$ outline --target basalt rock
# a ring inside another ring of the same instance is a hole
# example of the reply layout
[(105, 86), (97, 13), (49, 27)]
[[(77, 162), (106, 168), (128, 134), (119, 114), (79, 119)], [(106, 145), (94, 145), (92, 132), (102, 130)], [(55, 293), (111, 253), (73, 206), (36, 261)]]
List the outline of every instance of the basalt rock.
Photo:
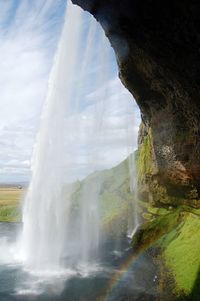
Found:
[(200, 76), (200, 31), (198, 25), (200, 10), (200, 2), (196, 0), (167, 0), (161, 1), (155, 0), (72, 0), (77, 4), (94, 15), (101, 24), (115, 51), (119, 70), (119, 75), (122, 81), (132, 94), (140, 107), (142, 119), (147, 133), (151, 130), (152, 144), (152, 161), (154, 165), (151, 184), (163, 187), (169, 195), (186, 203), (199, 207), (200, 193)]

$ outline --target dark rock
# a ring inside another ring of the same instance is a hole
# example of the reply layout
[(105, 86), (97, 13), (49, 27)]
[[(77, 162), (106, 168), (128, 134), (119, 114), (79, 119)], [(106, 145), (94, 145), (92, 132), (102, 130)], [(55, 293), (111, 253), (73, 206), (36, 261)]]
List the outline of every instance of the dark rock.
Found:
[(179, 194), (181, 198), (194, 203), (198, 206), (200, 197), (200, 93), (200, 33), (199, 26), (200, 4), (199, 0), (122, 0), (74, 0), (72, 1), (92, 13), (101, 24), (115, 51), (121, 80), (135, 98), (140, 108), (143, 121), (147, 128), (151, 128), (153, 153), (158, 173), (157, 181), (166, 187), (170, 192), (172, 196)]

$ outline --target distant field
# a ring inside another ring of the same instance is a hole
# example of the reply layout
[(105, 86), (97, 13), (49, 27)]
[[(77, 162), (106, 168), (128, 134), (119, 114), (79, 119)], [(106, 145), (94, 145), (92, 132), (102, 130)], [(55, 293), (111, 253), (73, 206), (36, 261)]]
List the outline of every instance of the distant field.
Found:
[(21, 201), (23, 198), (24, 193), (24, 189), (18, 187), (14, 187), (10, 186), (11, 187), (4, 186), (6, 187), (0, 187), (0, 222), (16, 222), (20, 221), (21, 216), (20, 211), (20, 207)]
[[(91, 174), (81, 181), (74, 182), (70, 187), (66, 186), (66, 190), (69, 188), (72, 193), (73, 209), (79, 208), (83, 196), (87, 193), (91, 197), (96, 197), (98, 194), (101, 223), (109, 233), (121, 233), (127, 226), (127, 222), (129, 214), (128, 211), (132, 202), (133, 196), (130, 190), (130, 184), (128, 164), (128, 160), (125, 160), (118, 165), (108, 170), (98, 171)], [(8, 185), (0, 185), (0, 222), (17, 222), (21, 220), (21, 204), (26, 188), (21, 188), (20, 186)], [(101, 188), (99, 192), (98, 190), (99, 184)], [(27, 188), (27, 184), (23, 186)]]

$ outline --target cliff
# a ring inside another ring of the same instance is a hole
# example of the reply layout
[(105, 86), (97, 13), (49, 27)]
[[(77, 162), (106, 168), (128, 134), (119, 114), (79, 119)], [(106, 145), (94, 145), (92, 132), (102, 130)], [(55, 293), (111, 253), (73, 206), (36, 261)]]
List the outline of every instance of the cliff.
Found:
[(178, 198), (178, 203), (185, 203), (195, 206), (200, 206), (200, 122), (200, 112), (199, 99), (200, 95), (199, 84), (200, 73), (199, 54), (200, 45), (198, 21), (200, 10), (200, 1), (169, 0), (165, 1), (147, 0), (73, 0), (73, 2), (92, 13), (101, 24), (115, 51), (119, 70), (119, 76), (124, 84), (134, 96), (140, 108), (143, 122), (147, 133), (151, 130), (152, 144), (151, 152), (153, 165), (152, 173), (147, 175), (151, 180), (150, 190), (157, 201), (162, 202), (158, 191), (162, 190), (162, 194), (168, 195), (170, 200)]
[(71, 0), (93, 14), (97, 21), (101, 23), (106, 35), (115, 51), (117, 63), (119, 68), (119, 76), (125, 86), (132, 94), (136, 100), (141, 111), (142, 122), (140, 129), (136, 159), (138, 175), (140, 206), (144, 209), (143, 217), (148, 220), (139, 228), (132, 242), (133, 250), (157, 250), (156, 260), (159, 268), (159, 279), (160, 301), (169, 300), (169, 291), (172, 293), (170, 300), (183, 301), (199, 301), (200, 275), (199, 271), (200, 261), (199, 251), (200, 223), (200, 152), (200, 108), (199, 104), (200, 94), (199, 84), (200, 74), (200, 30), (198, 23), (200, 12), (200, 2), (196, 0), (162, 0)]

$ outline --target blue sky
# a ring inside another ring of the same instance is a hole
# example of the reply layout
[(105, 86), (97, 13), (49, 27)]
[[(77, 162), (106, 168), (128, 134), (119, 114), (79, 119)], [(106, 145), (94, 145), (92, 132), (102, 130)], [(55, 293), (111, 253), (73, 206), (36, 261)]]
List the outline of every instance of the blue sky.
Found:
[[(1, 93), (0, 102), (1, 107), (0, 114), (0, 182), (15, 182), (28, 181), (30, 177), (30, 165), (34, 142), (39, 127), (42, 108), (47, 91), (48, 79), (57, 45), (63, 24), (66, 2), (62, 0), (0, 0), (0, 55), (1, 59), (0, 78), (0, 89)], [(73, 129), (76, 123), (82, 130), (81, 138), (76, 130), (72, 131), (72, 136), (69, 140), (72, 154), (76, 152), (76, 161), (72, 162), (72, 179), (80, 178), (93, 171), (94, 167), (98, 169), (109, 168), (115, 165), (125, 158), (132, 149), (136, 147), (136, 134), (140, 120), (139, 112), (130, 94), (122, 85), (117, 76), (117, 69), (114, 54), (108, 42), (104, 42), (105, 53), (109, 58), (109, 63), (105, 70), (105, 75), (102, 80), (97, 74), (104, 58), (94, 51), (87, 72), (87, 78), (83, 84), (82, 92), (78, 94), (80, 98), (79, 110), (67, 120), (68, 127)], [(101, 108), (103, 117), (102, 128), (103, 138), (98, 140), (89, 134), (96, 120), (96, 114), (100, 114)], [(81, 39), (81, 46), (83, 48), (90, 18), (89, 14), (85, 12), (84, 27)], [(93, 41), (94, 47), (102, 35), (101, 28), (97, 28), (96, 41)], [(98, 154), (98, 159), (93, 165), (91, 158), (93, 153)], [(105, 99), (102, 100), (102, 90), (106, 90)], [(73, 144), (77, 139), (80, 143)]]

